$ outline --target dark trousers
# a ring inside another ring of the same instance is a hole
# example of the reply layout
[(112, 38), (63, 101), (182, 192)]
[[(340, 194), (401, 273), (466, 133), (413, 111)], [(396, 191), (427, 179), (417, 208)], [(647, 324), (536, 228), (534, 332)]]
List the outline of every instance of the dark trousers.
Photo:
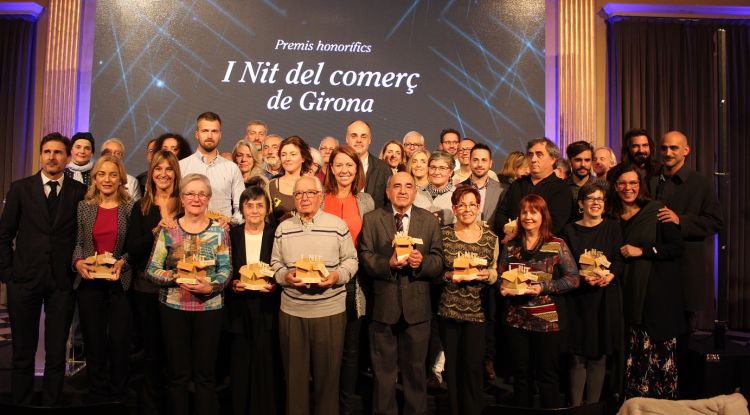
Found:
[(280, 356), (278, 331), (274, 328), (266, 328), (263, 323), (263, 316), (253, 316), (243, 332), (233, 334), (231, 342), (231, 359), (230, 370), (232, 393), (233, 414), (237, 415), (254, 414), (266, 414), (270, 415), (283, 413), (284, 404), (281, 398), (284, 394), (282, 378), (282, 368)]
[(309, 413), (309, 377), (313, 377), (313, 389), (314, 415), (335, 415), (339, 413), (339, 380), (343, 350), (346, 316), (344, 312), (331, 316), (316, 318), (304, 318), (292, 316), (280, 311), (279, 324), (280, 340), (287, 386), (286, 393), (287, 415), (305, 415)]
[(441, 338), (446, 357), (446, 367), (445, 373), (450, 402), (451, 415), (479, 415), (484, 405), (482, 397), (483, 383), (483, 367), (485, 347), (485, 336), (486, 324), (454, 320), (447, 318), (439, 318)]
[(372, 365), (374, 374), (373, 401), (373, 414), (388, 414), (395, 415), (399, 413), (396, 401), (396, 382), (399, 371), (402, 377), (404, 396), (404, 414), (427, 414), (426, 372), (425, 365), (430, 334), (430, 321), (413, 324), (407, 324), (402, 318), (397, 324), (390, 324), (374, 321), (370, 323), (370, 341)]
[(560, 393), (558, 373), (559, 361), (560, 337), (558, 332), (535, 332), (517, 328), (507, 327), (508, 341), (513, 361), (514, 387), (515, 404), (519, 406), (532, 406), (532, 390), (533, 380), (538, 384), (542, 408), (558, 408), (564, 406)]
[(223, 310), (197, 311), (184, 311), (170, 308), (163, 304), (159, 304), (159, 312), (161, 319), (163, 339), (167, 358), (168, 377), (167, 386), (170, 407), (172, 415), (186, 415), (191, 413), (189, 400), (188, 385), (192, 379), (195, 388), (194, 403), (194, 413), (204, 415), (218, 414), (218, 400), (215, 388), (215, 365), (223, 315)]
[(127, 397), (127, 388), (130, 366), (129, 354), (131, 327), (131, 310), (129, 300), (119, 281), (83, 280), (77, 290), (77, 296), (80, 315), (81, 328), (84, 340), (84, 353), (86, 361), (86, 369), (91, 396), (94, 401), (103, 401), (107, 400), (124, 401)]
[(355, 311), (351, 312), (347, 312), (347, 320), (344, 338), (343, 355), (341, 367), (340, 384), (340, 408), (342, 414), (348, 414), (353, 412), (353, 404), (359, 374), (360, 334), (363, 318), (358, 318)]
[(141, 330), (144, 353), (144, 376), (142, 388), (139, 394), (139, 407), (143, 414), (160, 414), (165, 412), (165, 404), (164, 406), (166, 359), (162, 337), (162, 330), (159, 315), (159, 306), (158, 293), (148, 293), (133, 290), (132, 296), (135, 314)]
[(37, 283), (17, 283), (11, 280), (7, 282), (8, 292), (8, 308), (13, 339), (12, 344), (13, 351), (11, 381), (12, 399), (13, 403), (19, 405), (32, 405), (35, 355), (38, 341), (40, 315), (43, 306), (45, 311), (45, 366), (43, 382), (42, 406), (53, 406), (58, 404), (61, 398), (65, 371), (65, 362), (66, 344), (74, 307), (74, 292), (69, 289), (58, 289), (50, 276), (50, 280)]

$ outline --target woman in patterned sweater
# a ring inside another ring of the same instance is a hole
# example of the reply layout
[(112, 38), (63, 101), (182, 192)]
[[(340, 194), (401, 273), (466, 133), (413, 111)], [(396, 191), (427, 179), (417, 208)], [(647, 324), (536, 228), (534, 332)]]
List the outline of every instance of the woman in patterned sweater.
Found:
[(515, 403), (520, 406), (531, 406), (532, 378), (538, 384), (543, 408), (555, 408), (563, 406), (559, 388), (558, 369), (561, 323), (565, 318), (563, 304), (556, 296), (579, 286), (579, 277), (576, 263), (564, 241), (551, 233), (551, 217), (545, 201), (540, 195), (530, 194), (521, 199), (519, 206), (519, 228), (515, 238), (508, 242), (503, 250), (500, 261), (500, 271), (507, 271), (523, 266), (538, 277), (538, 282), (531, 284), (525, 293), (519, 295), (501, 286), (501, 295), (508, 297), (505, 310), (505, 322), (507, 326), (509, 345), (513, 359), (514, 387)]
[[(455, 224), (442, 227), (445, 267), (443, 288), (438, 309), (440, 333), (446, 357), (446, 375), (450, 402), (451, 414), (480, 414), (482, 407), (483, 367), (485, 343), (486, 302), (488, 287), (497, 281), (496, 265), (499, 252), (498, 237), (484, 224), (478, 219), (481, 197), (479, 191), (470, 186), (459, 186), (452, 194), (452, 209), (457, 220)], [(465, 279), (462, 275), (454, 273), (454, 260), (463, 253), (474, 253), (477, 258), (485, 261), (484, 265), (480, 265), (474, 279)]]
[[(218, 341), (222, 324), (223, 291), (231, 273), (231, 258), (229, 237), (219, 223), (208, 218), (206, 214), (211, 194), (209, 179), (202, 174), (190, 174), (181, 179), (180, 198), (185, 215), (177, 220), (177, 226), (173, 228), (162, 228), (154, 245), (147, 273), (150, 280), (161, 287), (159, 295), (160, 305), (159, 309), (167, 358), (168, 376), (167, 388), (171, 414), (190, 414), (188, 384), (192, 379), (195, 389), (195, 413), (206, 414), (218, 414), (218, 401), (214, 386), (215, 380), (214, 368), (218, 349)], [(188, 272), (199, 272), (194, 281), (181, 280), (178, 276), (178, 267)]]

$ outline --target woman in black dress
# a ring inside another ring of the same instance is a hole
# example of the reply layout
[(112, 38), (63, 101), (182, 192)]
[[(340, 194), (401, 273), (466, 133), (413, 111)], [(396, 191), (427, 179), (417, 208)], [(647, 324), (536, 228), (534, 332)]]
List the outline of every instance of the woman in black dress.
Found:
[(575, 260), (579, 261), (586, 250), (598, 250), (611, 262), (607, 275), (598, 275), (584, 271), (580, 272), (582, 280), (580, 287), (566, 296), (568, 312), (567, 337), (563, 351), (571, 354), (570, 383), (571, 402), (574, 407), (583, 404), (584, 387), (586, 391), (585, 403), (599, 402), (604, 381), (607, 356), (613, 356), (622, 340), (620, 279), (623, 267), (623, 260), (619, 250), (622, 245), (622, 234), (618, 221), (603, 218), (608, 187), (600, 182), (589, 182), (579, 189), (577, 203), (583, 216), (580, 220), (567, 224), (561, 235), (568, 245)]
[(683, 245), (680, 231), (675, 224), (660, 222), (657, 217), (658, 210), (664, 206), (660, 201), (648, 201), (644, 194), (643, 174), (636, 166), (620, 164), (607, 173), (611, 188), (615, 189), (610, 206), (610, 213), (620, 221), (623, 235), (623, 244), (619, 249), (625, 260), (622, 282), (624, 316), (626, 332), (625, 398), (646, 397), (661, 399), (673, 399), (677, 397), (676, 337), (685, 331), (678, 259), (682, 255)]

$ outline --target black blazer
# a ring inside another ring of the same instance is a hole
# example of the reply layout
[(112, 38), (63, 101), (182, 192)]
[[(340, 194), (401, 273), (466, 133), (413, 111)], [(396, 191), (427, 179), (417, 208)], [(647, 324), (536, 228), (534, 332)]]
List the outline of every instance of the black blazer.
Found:
[[(259, 322), (265, 330), (272, 330), (276, 325), (276, 320), (280, 306), (280, 288), (271, 293), (248, 292), (239, 294), (232, 291), (230, 282), (226, 289), (227, 327), (228, 331), (239, 334), (251, 330), (251, 325)], [(232, 279), (240, 280), (239, 269), (246, 264), (246, 249), (244, 233), (244, 226), (237, 226), (230, 229), (230, 236), (232, 251), (232, 268), (233, 272)], [(270, 264), (275, 232), (275, 227), (267, 223), (264, 227), (261, 245), (260, 260)]]
[[(91, 256), (95, 253), (93, 233), (94, 227), (98, 212), (99, 206), (89, 204), (81, 200), (78, 205), (77, 217), (78, 225), (76, 242), (73, 254), (73, 261)], [(118, 207), (117, 217), (118, 219), (117, 228), (118, 232), (115, 246), (112, 255), (117, 259), (124, 259), (125, 262), (121, 270), (119, 282), (122, 286), (124, 290), (129, 290), (132, 277), (132, 271), (128, 256), (125, 247), (131, 211), (134, 205), (132, 200), (126, 203), (121, 203)], [(77, 274), (73, 287), (77, 289), (83, 278)]]
[(386, 163), (369, 153), (368, 156), (368, 170), (366, 174), (366, 181), (364, 191), (370, 195), (374, 199), (376, 209), (386, 206), (389, 204), (386, 194), (386, 188), (388, 179), (392, 176), (392, 172)]
[(416, 249), (420, 251), (424, 257), (421, 268), (414, 270), (408, 267), (393, 273), (388, 263), (394, 251), (392, 243), (396, 230), (393, 210), (389, 207), (374, 210), (364, 216), (359, 255), (360, 269), (364, 269), (364, 276), (372, 278), (373, 294), (372, 319), (387, 324), (396, 324), (402, 315), (407, 323), (412, 324), (428, 321), (431, 317), (430, 294), (430, 284), (443, 273), (442, 235), (437, 219), (430, 212), (412, 205), (409, 229), (409, 235), (416, 238), (422, 238), (423, 244), (416, 245)]
[[(84, 185), (70, 178), (64, 178), (60, 189), (58, 210), (54, 221), (50, 221), (46, 203), (46, 197), (42, 182), (41, 171), (36, 174), (13, 182), (7, 194), (3, 213), (0, 219), (0, 280), (28, 283), (35, 285), (51, 274), (59, 289), (72, 289), (73, 273), (70, 267), (71, 259), (76, 239), (76, 217), (78, 202), (83, 199), (86, 189)], [(15, 238), (15, 251), (12, 247)]]

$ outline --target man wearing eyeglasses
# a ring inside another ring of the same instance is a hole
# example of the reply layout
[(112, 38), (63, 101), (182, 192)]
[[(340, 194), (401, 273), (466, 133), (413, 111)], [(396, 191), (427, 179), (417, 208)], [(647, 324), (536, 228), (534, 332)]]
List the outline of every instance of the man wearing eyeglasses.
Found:
[(527, 156), (530, 174), (514, 181), (508, 189), (497, 208), (493, 229), (499, 236), (505, 234), (504, 242), (515, 236), (515, 232), (504, 233), (504, 225), (510, 220), (518, 219), (520, 199), (529, 194), (537, 194), (543, 198), (547, 204), (552, 220), (552, 233), (558, 235), (564, 226), (569, 220), (573, 207), (573, 201), (570, 192), (566, 183), (554, 174), (554, 163), (560, 156), (560, 150), (549, 138), (538, 138), (527, 142)]
[[(336, 216), (325, 212), (320, 208), (324, 197), (321, 183), (316, 177), (302, 176), (295, 184), (293, 194), (297, 214), (279, 224), (276, 231), (271, 261), (276, 280), (283, 289), (281, 300), (279, 320), (280, 344), (287, 385), (286, 408), (308, 408), (310, 403), (309, 390), (309, 377), (313, 378), (313, 391), (314, 413), (325, 414), (339, 413), (339, 378), (343, 352), (346, 321), (346, 283), (356, 274), (358, 267), (357, 254), (346, 222)], [(321, 260), (326, 267), (318, 283), (306, 283), (297, 277), (296, 261), (309, 257)]]
[(410, 131), (405, 134), (402, 140), (402, 144), (405, 150), (407, 160), (411, 158), (412, 154), (418, 150), (422, 150), (425, 147), (423, 135), (416, 131)]

